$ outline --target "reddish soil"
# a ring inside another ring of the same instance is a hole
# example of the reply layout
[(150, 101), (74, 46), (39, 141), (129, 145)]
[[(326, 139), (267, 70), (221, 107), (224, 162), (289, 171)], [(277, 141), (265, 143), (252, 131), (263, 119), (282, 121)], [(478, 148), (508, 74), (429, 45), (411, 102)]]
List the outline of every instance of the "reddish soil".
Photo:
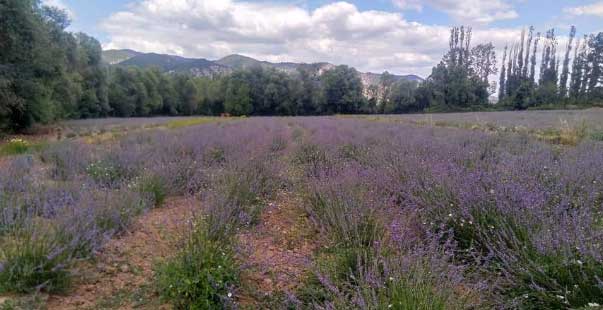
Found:
[(312, 228), (301, 203), (293, 194), (285, 193), (279, 195), (274, 203), (270, 203), (263, 213), (260, 224), (252, 229), (239, 235), (239, 239), (243, 249), (243, 257), (239, 258), (246, 264), (242, 276), (242, 286), (245, 290), (237, 296), (241, 306), (253, 306), (261, 298), (277, 292), (294, 292), (302, 283), (309, 270), (313, 253), (318, 247), (318, 243), (316, 233)]
[[(152, 290), (148, 290), (153, 276), (153, 266), (155, 262), (170, 257), (177, 248), (183, 232), (188, 226), (188, 221), (192, 218), (194, 210), (197, 204), (193, 199), (184, 198), (168, 199), (164, 207), (152, 210), (139, 218), (129, 231), (119, 238), (109, 241), (99, 254), (94, 263), (86, 263), (78, 268), (75, 288), (65, 296), (51, 296), (48, 301), (48, 309), (96, 309), (100, 308), (123, 309), (142, 308), (150, 301), (142, 301), (143, 298), (157, 299)], [(170, 309), (159, 304), (155, 299), (153, 309)], [(148, 289), (140, 296), (134, 294), (138, 291), (143, 291)], [(133, 294), (136, 298), (142, 300), (133, 300)], [(103, 302), (110, 305), (101, 306)]]

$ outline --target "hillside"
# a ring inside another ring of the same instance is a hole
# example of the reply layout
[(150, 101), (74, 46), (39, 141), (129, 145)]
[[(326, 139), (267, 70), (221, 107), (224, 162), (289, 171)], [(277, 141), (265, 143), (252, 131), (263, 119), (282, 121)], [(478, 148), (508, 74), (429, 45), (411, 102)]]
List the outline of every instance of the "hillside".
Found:
[(150, 68), (155, 67), (160, 69), (161, 71), (169, 73), (190, 73), (197, 76), (211, 76), (226, 73), (230, 71), (229, 67), (224, 66), (214, 62), (204, 59), (198, 59), (186, 58), (178, 56), (167, 55), (152, 53), (146, 54), (139, 54), (124, 61), (117, 64), (121, 66), (132, 66), (144, 68)]
[(126, 49), (122, 49), (124, 50), (109, 50), (103, 51), (102, 55), (102, 59), (105, 63), (113, 65), (118, 64), (127, 60), (135, 56), (141, 55), (141, 53), (132, 50)]
[[(134, 66), (143, 68), (158, 67), (162, 72), (175, 73), (190, 73), (197, 76), (213, 76), (227, 73), (238, 70), (250, 69), (256, 67), (260, 67), (266, 69), (273, 69), (292, 74), (296, 73), (299, 67), (312, 72), (319, 76), (336, 66), (332, 64), (323, 62), (309, 64), (288, 62), (276, 63), (262, 61), (246, 56), (235, 54), (213, 61), (204, 59), (186, 58), (178, 56), (152, 53), (141, 53), (130, 50), (108, 50), (103, 52), (103, 60), (107, 63), (112, 65), (127, 66)], [(365, 87), (379, 84), (381, 74), (359, 72), (361, 78)], [(393, 75), (394, 79), (398, 80), (423, 81), (422, 78), (416, 75)]]

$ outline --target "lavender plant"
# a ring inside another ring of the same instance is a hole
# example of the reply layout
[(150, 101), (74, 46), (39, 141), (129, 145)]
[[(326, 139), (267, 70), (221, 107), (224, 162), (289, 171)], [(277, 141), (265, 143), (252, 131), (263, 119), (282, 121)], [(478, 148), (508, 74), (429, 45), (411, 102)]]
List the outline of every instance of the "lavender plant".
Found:
[[(237, 282), (236, 247), (228, 247), (239, 231), (252, 227), (262, 213), (264, 205), (279, 189), (294, 190), (304, 198), (303, 208), (326, 241), (316, 254), (314, 276), (301, 291), (289, 296), (299, 307), (381, 309), (461, 309), (466, 308), (577, 309), (603, 303), (603, 247), (603, 216), (603, 145), (591, 139), (576, 140), (571, 146), (550, 145), (530, 135), (509, 131), (483, 131), (357, 119), (324, 117), (287, 119), (261, 118), (160, 130), (134, 132), (103, 145), (91, 145), (76, 141), (53, 144), (34, 154), (12, 158), (0, 171), (0, 291), (61, 290), (69, 283), (69, 267), (75, 259), (90, 257), (108, 239), (126, 230), (133, 219), (151, 207), (160, 207), (163, 200), (170, 195), (193, 195), (203, 202), (181, 254), (159, 267), (157, 277), (160, 288), (176, 306), (229, 307)], [(551, 123), (550, 117), (540, 116), (532, 126), (543, 129)], [(499, 121), (487, 121), (505, 127), (511, 120), (506, 116)]]

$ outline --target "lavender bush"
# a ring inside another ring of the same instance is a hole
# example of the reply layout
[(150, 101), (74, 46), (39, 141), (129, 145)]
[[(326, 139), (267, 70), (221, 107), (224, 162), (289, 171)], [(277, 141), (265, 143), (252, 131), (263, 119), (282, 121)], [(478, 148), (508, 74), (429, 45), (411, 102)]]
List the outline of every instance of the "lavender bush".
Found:
[[(374, 309), (456, 309), (473, 308), (550, 309), (577, 309), (603, 303), (603, 216), (603, 145), (588, 138), (569, 145), (558, 145), (531, 135), (504, 131), (481, 131), (345, 118), (319, 117), (315, 118), (256, 118), (163, 130), (139, 131), (99, 146), (75, 141), (52, 144), (35, 154), (13, 158), (0, 172), (0, 291), (60, 290), (68, 283), (69, 265), (76, 259), (90, 257), (108, 239), (126, 230), (132, 219), (150, 208), (159, 207), (167, 196), (192, 195), (202, 201), (190, 239), (179, 260), (157, 275), (165, 287), (185, 276), (193, 280), (217, 263), (233, 262), (236, 246), (230, 248), (223, 262), (216, 250), (236, 241), (236, 233), (253, 227), (266, 204), (280, 190), (292, 191), (304, 199), (302, 207), (323, 237), (315, 256), (311, 278), (296, 292), (289, 292), (289, 300), (301, 307), (324, 309), (347, 308)], [(212, 307), (232, 305), (233, 286), (216, 286), (206, 280), (197, 286), (179, 286), (183, 292), (170, 291), (171, 301), (198, 289), (212, 288)], [(231, 274), (216, 274), (235, 286), (237, 267), (232, 263)], [(187, 257), (195, 257), (204, 263), (195, 265)]]

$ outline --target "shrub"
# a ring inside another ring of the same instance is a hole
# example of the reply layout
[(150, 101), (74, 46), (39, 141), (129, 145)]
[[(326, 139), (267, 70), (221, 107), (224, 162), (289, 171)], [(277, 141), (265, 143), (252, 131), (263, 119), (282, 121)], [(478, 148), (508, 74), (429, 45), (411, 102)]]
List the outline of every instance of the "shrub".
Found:
[(154, 174), (150, 174), (142, 177), (136, 184), (138, 190), (144, 198), (149, 199), (154, 207), (158, 207), (162, 205), (167, 195), (168, 190), (167, 185), (162, 177)]
[[(461, 256), (472, 260), (477, 253), (480, 257), (486, 257), (490, 255), (492, 247), (498, 247), (515, 248), (519, 244), (525, 244), (529, 242), (529, 233), (527, 229), (511, 216), (505, 214), (493, 206), (471, 207), (466, 217), (459, 213), (442, 214), (436, 217), (444, 220), (443, 230), (451, 232)], [(526, 213), (524, 216), (529, 217)]]
[(145, 199), (147, 197), (142, 197), (136, 193), (125, 190), (118, 190), (114, 192), (107, 192), (100, 194), (106, 196), (97, 198), (96, 206), (89, 205), (91, 215), (95, 224), (101, 232), (110, 235), (122, 232), (129, 226), (134, 218), (142, 213), (146, 209), (148, 205)]
[[(314, 305), (320, 308), (337, 309), (455, 309), (466, 309), (479, 304), (474, 299), (478, 294), (466, 281), (462, 289), (462, 269), (454, 267), (449, 261), (452, 257), (444, 256), (438, 250), (414, 250), (398, 252), (384, 252), (374, 248), (366, 249), (335, 248), (324, 253), (317, 259), (317, 273), (309, 278), (298, 292), (300, 303), (307, 305)], [(414, 245), (419, 249), (425, 245)]]
[(212, 147), (210, 147), (206, 152), (204, 157), (205, 161), (208, 165), (221, 164), (225, 162), (226, 160), (225, 152), (224, 148), (216, 146)]
[(123, 175), (119, 168), (115, 165), (108, 161), (98, 161), (89, 164), (86, 170), (88, 174), (94, 181), (103, 186), (110, 187), (114, 187), (121, 179)]
[(311, 144), (303, 143), (299, 147), (295, 152), (293, 156), (293, 162), (303, 168), (308, 176), (316, 176), (320, 173), (322, 169), (328, 162), (328, 157), (326, 152), (319, 146), (315, 144)]
[(211, 239), (206, 230), (203, 221), (200, 221), (191, 232), (182, 251), (169, 261), (159, 264), (156, 271), (156, 280), (157, 289), (162, 299), (173, 304), (176, 309), (223, 309), (232, 303), (232, 289), (238, 282), (238, 268), (235, 261), (232, 249), (223, 242)]
[(376, 212), (367, 196), (366, 189), (355, 186), (351, 187), (345, 187), (323, 183), (319, 183), (312, 187), (311, 192), (307, 195), (308, 207), (308, 212), (321, 229), (329, 235), (338, 245), (350, 248), (359, 248), (370, 247), (383, 238), (385, 230), (378, 218)]
[(368, 150), (364, 147), (360, 145), (348, 143), (343, 145), (339, 149), (339, 153), (340, 157), (347, 160), (351, 160), (356, 161), (363, 164), (369, 164), (368, 155)]
[(576, 309), (589, 306), (589, 304), (603, 304), (603, 287), (601, 287), (601, 279), (603, 279), (603, 263), (597, 259), (575, 253), (570, 255), (560, 252), (542, 253), (533, 247), (528, 245), (523, 251), (519, 250), (515, 251), (516, 261), (504, 268), (511, 276), (502, 293), (508, 302), (519, 305), (523, 309)]
[(70, 254), (65, 244), (61, 244), (52, 230), (44, 231), (39, 228), (29, 228), (14, 231), (10, 234), (3, 237), (0, 249), (0, 292), (32, 293), (40, 289), (51, 293), (64, 291), (69, 285), (70, 281), (67, 269), (69, 264)]
[(43, 149), (40, 155), (42, 162), (50, 166), (49, 171), (50, 177), (55, 180), (66, 181), (72, 179), (81, 173), (84, 173), (89, 163), (89, 158), (91, 153), (89, 149), (83, 145), (72, 142), (61, 142), (49, 145), (49, 147)]

